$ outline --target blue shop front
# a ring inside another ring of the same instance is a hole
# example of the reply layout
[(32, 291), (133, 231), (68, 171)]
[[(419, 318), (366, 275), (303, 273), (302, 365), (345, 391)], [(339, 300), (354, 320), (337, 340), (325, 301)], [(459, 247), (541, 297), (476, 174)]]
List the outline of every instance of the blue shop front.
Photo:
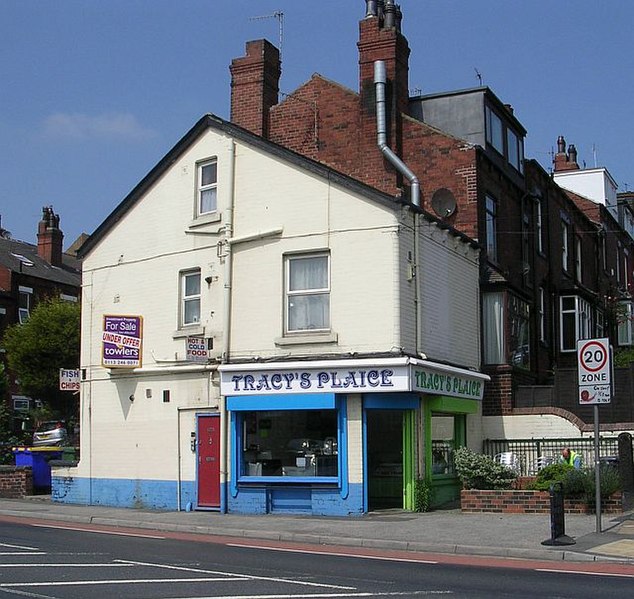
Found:
[[(443, 418), (466, 418), (466, 414), (477, 412), (487, 376), (470, 370), (407, 357), (352, 360), (227, 364), (219, 366), (222, 393), (228, 415), (228, 472), (225, 507), (228, 512), (259, 514), (275, 512), (327, 515), (356, 515), (385, 506), (414, 510), (414, 488), (416, 480), (432, 474), (431, 463), (433, 405), (441, 406)], [(447, 459), (451, 461), (451, 450), (466, 440), (455, 437), (444, 444)]]

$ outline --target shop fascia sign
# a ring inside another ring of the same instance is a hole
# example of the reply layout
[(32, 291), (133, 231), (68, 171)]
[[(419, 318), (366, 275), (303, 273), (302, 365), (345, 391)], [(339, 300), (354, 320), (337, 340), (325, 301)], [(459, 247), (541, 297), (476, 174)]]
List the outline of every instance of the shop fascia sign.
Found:
[(226, 396), (269, 394), (320, 393), (326, 392), (347, 393), (405, 392), (416, 391), (432, 394), (474, 399), (481, 399), (483, 391), (483, 380), (482, 375), (470, 377), (465, 371), (449, 367), (448, 372), (443, 365), (438, 365), (440, 370), (412, 365), (407, 359), (395, 361), (353, 362), (348, 364), (336, 363), (328, 365), (327, 363), (306, 365), (300, 368), (262, 368), (258, 369), (245, 366), (225, 365), (219, 367), (221, 378), (221, 393)]

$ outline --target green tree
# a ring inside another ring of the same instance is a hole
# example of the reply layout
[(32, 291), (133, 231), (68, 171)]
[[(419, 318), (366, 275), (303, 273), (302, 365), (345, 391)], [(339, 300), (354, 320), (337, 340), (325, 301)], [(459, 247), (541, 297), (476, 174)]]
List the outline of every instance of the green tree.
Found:
[(55, 297), (41, 302), (35, 307), (26, 323), (10, 326), (6, 331), (1, 344), (6, 351), (9, 368), (18, 378), (22, 392), (34, 398), (42, 400), (54, 411), (67, 418), (73, 417), (77, 398), (68, 392), (59, 391), (59, 368), (77, 368), (79, 364), (80, 340), (80, 308), (78, 303), (64, 301)]

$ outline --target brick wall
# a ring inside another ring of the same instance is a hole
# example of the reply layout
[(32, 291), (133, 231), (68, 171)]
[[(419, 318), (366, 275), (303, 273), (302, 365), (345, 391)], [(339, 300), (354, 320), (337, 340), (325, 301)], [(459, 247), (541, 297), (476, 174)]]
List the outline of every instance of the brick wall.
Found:
[(500, 366), (484, 369), (487, 374), (491, 377), (491, 380), (485, 384), (485, 389), (483, 401), (483, 416), (509, 415), (512, 413), (512, 381), (513, 373), (511, 367), (507, 366)]
[[(546, 514), (550, 512), (550, 496), (548, 491), (512, 490), (486, 490), (462, 489), (461, 494), (461, 511), (471, 513), (491, 512), (496, 513)], [(582, 499), (564, 499), (564, 509), (567, 514), (585, 514), (592, 513), (594, 507), (588, 504)], [(602, 502), (602, 512), (610, 514), (623, 512), (622, 493), (617, 493)]]
[(0, 497), (5, 498), (19, 498), (33, 494), (32, 470), (28, 467), (0, 466)]

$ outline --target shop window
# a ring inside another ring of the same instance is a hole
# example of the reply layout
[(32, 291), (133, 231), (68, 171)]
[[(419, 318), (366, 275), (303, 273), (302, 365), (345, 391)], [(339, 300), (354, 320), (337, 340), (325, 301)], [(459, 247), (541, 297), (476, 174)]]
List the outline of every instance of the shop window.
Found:
[(455, 440), (455, 424), (453, 415), (447, 415), (433, 414), (431, 419), (432, 435), (432, 475), (455, 475), (454, 458), (454, 451), (456, 447)]
[(466, 442), (466, 416), (463, 414), (452, 414), (448, 413), (432, 412), (431, 417), (431, 466), (432, 476), (455, 476), (454, 453), (455, 449), (465, 446)]
[(240, 451), (238, 466), (241, 477), (338, 477), (339, 472), (338, 421), (338, 413), (336, 409), (316, 410), (245, 411), (239, 414), (238, 430), (241, 434)]
[(330, 287), (329, 254), (312, 254), (310, 255), (295, 255), (286, 257), (286, 333), (309, 332), (322, 332), (330, 330)]

